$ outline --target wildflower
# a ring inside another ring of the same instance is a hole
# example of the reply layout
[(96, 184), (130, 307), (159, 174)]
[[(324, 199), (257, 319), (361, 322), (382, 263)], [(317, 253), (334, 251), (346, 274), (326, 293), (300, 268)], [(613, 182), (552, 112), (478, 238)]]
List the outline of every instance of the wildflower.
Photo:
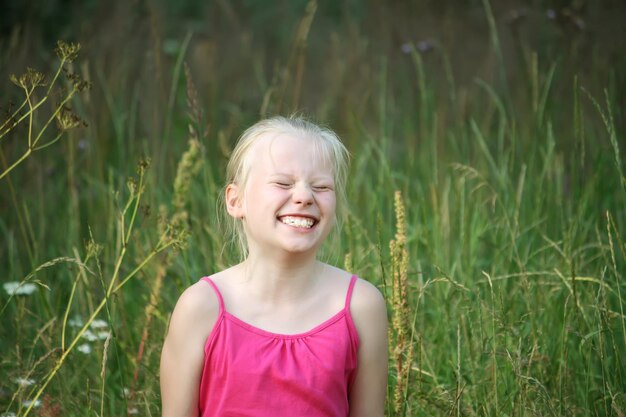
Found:
[(10, 295), (29, 295), (36, 291), (37, 287), (35, 284), (29, 283), (21, 283), (14, 281), (10, 282), (3, 283), (4, 290)]
[(412, 50), (412, 43), (410, 42), (405, 42), (407, 43), (403, 43), (400, 48), (403, 54), (410, 54)]
[(89, 330), (86, 330), (82, 335), (82, 337), (91, 342), (96, 341), (98, 338), (94, 333)]
[(81, 327), (83, 326), (83, 322), (81, 318), (77, 316), (76, 316), (67, 321), (70, 327)]
[(99, 329), (108, 327), (108, 323), (105, 321), (100, 319), (96, 319), (91, 322), (90, 327), (93, 329)]
[(16, 417), (16, 414), (12, 412), (6, 412), (2, 414), (0, 414), (0, 417)]
[(32, 403), (34, 408), (35, 407), (39, 407), (41, 405), (41, 401), (39, 400), (35, 400), (34, 403), (34, 405), (32, 400), (27, 400), (22, 403), (24, 407), (30, 407)]
[(431, 40), (421, 40), (414, 45), (412, 42), (407, 42), (403, 43), (400, 47), (402, 54), (411, 54), (414, 48), (421, 53), (425, 53), (430, 51), (434, 49), (435, 43)]
[(139, 414), (139, 412), (137, 408), (135, 407), (133, 407), (128, 409), (128, 413), (129, 415), (132, 414)]
[(97, 337), (99, 340), (103, 340), (107, 339), (110, 335), (111, 332), (107, 331), (101, 331), (97, 333)]
[(77, 349), (79, 351), (82, 353), (86, 354), (90, 354), (92, 350), (90, 345), (87, 343), (85, 343), (78, 346)]
[(433, 49), (435, 45), (432, 41), (428, 40), (422, 40), (417, 43), (417, 48), (420, 52), (424, 53), (429, 51)]
[(80, 151), (85, 151), (88, 149), (89, 145), (89, 144), (88, 140), (83, 138), (79, 140), (77, 146)]
[(21, 387), (26, 387), (31, 385), (34, 384), (35, 380), (19, 377), (17, 378), (15, 378), (14, 381), (16, 383)]

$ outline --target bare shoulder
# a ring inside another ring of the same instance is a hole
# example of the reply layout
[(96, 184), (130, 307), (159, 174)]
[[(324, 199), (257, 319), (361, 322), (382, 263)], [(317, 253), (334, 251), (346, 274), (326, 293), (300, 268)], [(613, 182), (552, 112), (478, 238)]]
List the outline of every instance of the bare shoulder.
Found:
[(387, 321), (386, 303), (382, 294), (378, 288), (371, 283), (359, 277), (354, 288), (350, 305), (350, 309), (357, 328), (360, 322), (367, 323), (374, 319), (378, 321)]
[[(371, 308), (380, 310), (385, 308), (385, 300), (378, 288), (368, 281), (358, 277), (352, 293), (352, 298), (350, 302), (351, 307), (351, 311)], [(339, 287), (347, 287), (352, 279), (353, 274), (331, 265), (324, 264), (325, 272), (329, 282), (335, 283)]]
[[(366, 322), (374, 316), (386, 322), (387, 317), (385, 300), (378, 288), (368, 281), (358, 277), (354, 287), (350, 302), (350, 311), (356, 324), (358, 325), (357, 321), (361, 321)], [(353, 274), (333, 266), (325, 265), (330, 282), (334, 282), (337, 288), (347, 288)], [(363, 320), (359, 320), (361, 316), (365, 316)], [(339, 290), (338, 293), (344, 293)]]
[(325, 263), (321, 263), (323, 270), (323, 276), (325, 277), (328, 284), (333, 284), (339, 287), (347, 287), (350, 281), (353, 274), (350, 273), (340, 268)]
[(172, 314), (168, 336), (194, 338), (206, 338), (212, 329), (219, 314), (220, 302), (215, 292), (207, 282), (199, 281), (186, 289), (179, 298)]
[(176, 308), (181, 310), (184, 314), (197, 315), (211, 314), (219, 311), (219, 301), (215, 291), (211, 288), (210, 284), (204, 281), (199, 281), (186, 289), (181, 295), (177, 303)]

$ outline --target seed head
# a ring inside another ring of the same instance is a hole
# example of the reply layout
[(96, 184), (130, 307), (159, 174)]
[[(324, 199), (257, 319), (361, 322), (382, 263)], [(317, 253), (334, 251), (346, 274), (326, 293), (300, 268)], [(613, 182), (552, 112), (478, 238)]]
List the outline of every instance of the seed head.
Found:
[(152, 212), (151, 206), (148, 204), (141, 204), (140, 206), (140, 210), (143, 216), (146, 218), (150, 217)]
[(98, 256), (103, 249), (103, 246), (97, 243), (92, 239), (94, 238), (90, 238), (87, 242), (86, 246), (87, 256), (88, 258), (94, 257), (94, 258)]
[(57, 56), (63, 61), (71, 62), (75, 60), (80, 50), (80, 43), (67, 43), (63, 41), (59, 40), (55, 49)]
[(411, 334), (410, 309), (408, 303), (408, 251), (406, 247), (406, 222), (405, 208), (400, 190), (396, 191), (394, 197), (396, 220), (396, 230), (395, 239), (390, 241), (392, 284), (391, 302), (392, 306), (392, 317), (389, 337), (392, 356), (392, 360), (395, 364), (397, 375), (397, 380), (394, 388), (393, 407), (395, 411), (395, 415), (399, 415), (402, 408), (411, 367), (413, 344)]
[(348, 271), (349, 272), (353, 271), (353, 267), (352, 256), (351, 252), (349, 252), (345, 254), (344, 261), (344, 270)]
[(173, 202), (176, 212), (183, 211), (188, 199), (188, 194), (191, 184), (193, 178), (200, 168), (202, 163), (201, 156), (201, 147), (200, 142), (194, 138), (188, 141), (189, 146), (182, 156), (177, 169), (177, 174), (174, 183), (174, 200)]
[(137, 182), (134, 177), (131, 177), (127, 178), (127, 187), (131, 194), (131, 195), (135, 195), (137, 192), (138, 186)]
[(137, 167), (137, 173), (141, 175), (143, 173), (148, 169), (151, 163), (151, 159), (148, 157), (143, 156), (139, 161)]
[(19, 87), (26, 88), (24, 89), (30, 90), (38, 86), (42, 86), (46, 85), (45, 78), (44, 74), (30, 67), (28, 67), (25, 73), (18, 77), (13, 74), (9, 77), (11, 81)]
[(70, 107), (65, 106), (60, 109), (56, 116), (57, 124), (60, 130), (64, 131), (80, 126), (81, 124), (85, 125), (81, 118), (72, 111)]
[(88, 81), (83, 80), (82, 78), (79, 74), (75, 73), (70, 73), (69, 71), (65, 71), (65, 74), (68, 79), (74, 88), (76, 90), (80, 92), (91, 89), (92, 84)]
[(400, 191), (396, 191), (394, 196), (394, 200), (396, 219), (396, 232), (395, 239), (399, 245), (403, 245), (406, 241), (405, 209), (402, 198), (402, 195)]

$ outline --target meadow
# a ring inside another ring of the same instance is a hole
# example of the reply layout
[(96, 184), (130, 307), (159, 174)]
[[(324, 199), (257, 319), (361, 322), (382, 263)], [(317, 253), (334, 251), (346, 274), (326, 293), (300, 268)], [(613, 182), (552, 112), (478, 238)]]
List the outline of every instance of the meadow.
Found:
[(384, 6), (374, 2), (321, 2), (299, 0), (268, 8), (253, 2), (215, 1), (205, 8), (156, 2), (117, 3), (105, 12), (92, 1), (70, 16), (78, 22), (52, 41), (48, 32), (26, 25), (0, 39), (0, 287), (0, 416), (160, 416), (158, 360), (170, 313), (180, 293), (197, 279), (238, 261), (237, 246), (225, 239), (217, 197), (222, 192), (225, 163), (240, 132), (263, 116), (299, 112), (336, 130), (352, 154), (346, 218), (322, 252), (324, 260), (350, 270), (378, 286), (388, 300), (390, 361), (386, 416), (626, 416), (626, 177), (624, 173), (626, 62), (612, 31), (624, 8), (609, 1), (598, 3), (616, 8), (601, 15), (601, 6), (549, 8), (546, 1), (515, 9), (515, 2), (476, 2), (456, 12), (449, 2)]

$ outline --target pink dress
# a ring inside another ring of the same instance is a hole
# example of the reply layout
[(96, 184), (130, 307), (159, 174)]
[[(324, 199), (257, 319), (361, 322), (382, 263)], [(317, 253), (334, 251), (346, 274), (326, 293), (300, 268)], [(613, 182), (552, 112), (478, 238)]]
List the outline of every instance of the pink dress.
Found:
[(223, 299), (217, 287), (209, 277), (201, 278), (211, 285), (218, 297), (220, 306), (219, 315), (205, 346), (204, 368), (201, 376), (199, 398), (199, 414), (203, 417), (259, 417), (263, 416), (316, 417), (346, 417), (349, 413), (349, 393), (356, 374), (357, 362), (358, 335), (348, 308), (357, 276), (353, 276), (348, 289), (344, 308), (332, 317), (309, 331), (300, 334), (288, 335), (277, 334), (260, 329), (242, 321), (225, 310)]

